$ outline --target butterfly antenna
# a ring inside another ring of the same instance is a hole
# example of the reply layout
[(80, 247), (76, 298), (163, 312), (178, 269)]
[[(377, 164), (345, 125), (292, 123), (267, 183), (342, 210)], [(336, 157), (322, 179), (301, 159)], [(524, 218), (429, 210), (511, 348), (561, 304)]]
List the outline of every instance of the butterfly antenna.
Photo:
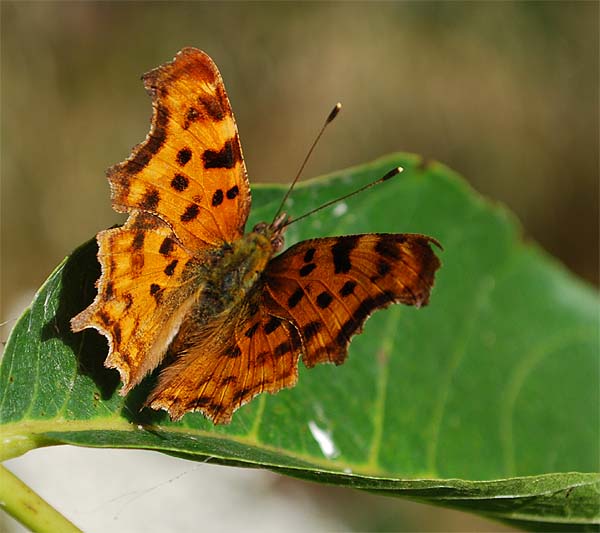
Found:
[(334, 204), (351, 197), (388, 180), (403, 172), (403, 167), (396, 167), (388, 172), (383, 176), (374, 181), (363, 186), (356, 190), (341, 197), (332, 200), (304, 214), (297, 218), (289, 220), (282, 227), (286, 227), (313, 214)]
[(326, 128), (336, 117), (341, 109), (341, 103), (338, 102), (331, 111), (312, 144), (303, 161), (300, 168), (282, 200), (280, 205), (273, 219), (274, 224), (283, 209), (285, 203), (294, 187), (301, 175), (310, 157)]

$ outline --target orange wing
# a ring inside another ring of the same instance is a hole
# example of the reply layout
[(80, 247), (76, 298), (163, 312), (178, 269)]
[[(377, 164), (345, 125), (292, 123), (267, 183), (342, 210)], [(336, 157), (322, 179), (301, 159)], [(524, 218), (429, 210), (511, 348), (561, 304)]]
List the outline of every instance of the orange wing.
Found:
[(93, 326), (108, 338), (110, 348), (106, 366), (119, 369), (123, 384), (122, 394), (126, 393), (161, 362), (169, 345), (202, 288), (202, 282), (194, 268), (215, 248), (242, 236), (250, 207), (250, 192), (235, 123), (220, 74), (211, 59), (198, 49), (186, 48), (171, 62), (150, 72), (143, 77), (145, 86), (153, 98), (153, 114), (151, 130), (145, 141), (134, 149), (128, 160), (111, 168), (108, 173), (114, 209), (131, 214), (125, 226), (98, 233), (99, 254), (102, 271), (95, 302), (71, 321), (74, 332)]
[(201, 288), (197, 279), (186, 275), (195, 261), (177, 242), (172, 230), (157, 217), (141, 213), (130, 216), (125, 226), (100, 232), (97, 237), (99, 248), (98, 256), (102, 269), (102, 274), (98, 282), (98, 294), (92, 304), (71, 321), (73, 331), (80, 331), (88, 327), (95, 328), (108, 338), (110, 349), (105, 365), (119, 370), (123, 383), (122, 395), (127, 392), (160, 363), (173, 336)]
[(420, 306), (427, 304), (435, 273), (440, 264), (430, 245), (439, 243), (430, 237), (413, 234), (366, 234), (307, 240), (295, 245), (269, 263), (264, 277), (268, 295), (278, 304), (274, 312), (284, 308), (287, 313), (286, 317), (297, 327), (303, 342), (303, 361), (308, 368), (320, 362), (343, 363), (347, 355), (347, 348), (353, 335), (360, 332), (364, 323), (374, 310), (398, 303)]
[(311, 367), (320, 362), (342, 363), (345, 359), (350, 338), (361, 330), (363, 323), (374, 310), (398, 302), (413, 305), (426, 305), (439, 262), (429, 245), (436, 240), (420, 235), (369, 234), (303, 241), (269, 262), (261, 283), (254, 295), (232, 310), (199, 327), (193, 320), (184, 322), (169, 351), (173, 359), (162, 371), (158, 383), (147, 402), (151, 408), (167, 410), (172, 419), (179, 419), (188, 411), (200, 411), (215, 423), (228, 423), (235, 410), (262, 392), (274, 392), (296, 384), (298, 357), (302, 354), (305, 365)]
[(109, 169), (108, 177), (111, 184), (113, 208), (121, 212), (130, 212), (133, 208), (156, 215), (171, 227), (180, 242), (189, 250), (196, 250), (206, 245), (214, 246), (237, 239), (243, 234), (250, 207), (250, 190), (236, 126), (224, 85), (217, 68), (208, 55), (194, 48), (186, 48), (179, 52), (173, 61), (151, 71), (143, 76), (144, 86), (153, 98), (153, 113), (151, 130), (145, 141), (136, 147), (128, 160)]
[(219, 317), (198, 331), (193, 324), (183, 324), (181, 330), (171, 346), (170, 353), (177, 358), (161, 372), (158, 383), (146, 402), (152, 409), (166, 409), (173, 420), (180, 419), (186, 412), (200, 411), (216, 424), (229, 422), (234, 411), (260, 393), (265, 392), (275, 393), (283, 388), (295, 386), (298, 374), (297, 365), (301, 350), (301, 341), (294, 326), (287, 321), (272, 315), (262, 306), (246, 301), (244, 306), (230, 314)]

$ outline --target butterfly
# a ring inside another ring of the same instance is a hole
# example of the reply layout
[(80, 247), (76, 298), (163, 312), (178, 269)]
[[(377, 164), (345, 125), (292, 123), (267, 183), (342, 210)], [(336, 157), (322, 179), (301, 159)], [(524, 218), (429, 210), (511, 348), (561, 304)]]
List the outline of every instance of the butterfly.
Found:
[(150, 133), (125, 161), (107, 170), (113, 208), (129, 215), (124, 226), (101, 231), (97, 235), (100, 276), (94, 301), (70, 321), (73, 332), (93, 327), (108, 339), (109, 351), (104, 366), (118, 370), (123, 383), (121, 394), (125, 395), (157, 367), (161, 368), (156, 385), (145, 402), (150, 408), (166, 410), (174, 421), (191, 411), (199, 411), (216, 424), (229, 422), (235, 410), (262, 392), (274, 393), (297, 383), (299, 357), (308, 368), (323, 362), (342, 364), (346, 358), (348, 345), (372, 312), (398, 302), (418, 306), (427, 304), (439, 261), (432, 250), (435, 239), (419, 234), (364, 234), (305, 240), (282, 252), (284, 230), (290, 219), (284, 214), (270, 223), (259, 223), (250, 233), (244, 231), (251, 204), (250, 188), (235, 122), (220, 73), (208, 54), (193, 48), (185, 48), (171, 61), (143, 75), (144, 84), (154, 103)]

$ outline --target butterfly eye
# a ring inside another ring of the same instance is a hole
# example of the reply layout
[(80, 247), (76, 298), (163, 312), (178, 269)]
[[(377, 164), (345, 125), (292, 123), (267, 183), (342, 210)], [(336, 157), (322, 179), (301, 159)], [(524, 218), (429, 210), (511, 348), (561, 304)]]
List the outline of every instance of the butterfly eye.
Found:
[(264, 233), (268, 225), (266, 222), (261, 222), (257, 224), (256, 224), (253, 229), (253, 232)]

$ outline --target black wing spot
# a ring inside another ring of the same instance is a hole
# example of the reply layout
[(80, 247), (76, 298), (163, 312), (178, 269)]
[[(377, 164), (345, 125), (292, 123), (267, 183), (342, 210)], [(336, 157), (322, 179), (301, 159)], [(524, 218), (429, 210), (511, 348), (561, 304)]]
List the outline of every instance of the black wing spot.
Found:
[(347, 236), (345, 237), (340, 237), (337, 241), (331, 248), (334, 264), (334, 270), (336, 274), (349, 272), (351, 268), (350, 253), (358, 246), (359, 236)]
[(157, 303), (160, 301), (164, 289), (161, 288), (160, 285), (154, 283), (150, 285), (150, 293), (155, 299)]
[(199, 206), (196, 204), (190, 204), (186, 209), (182, 215), (180, 217), (181, 221), (184, 222), (188, 222), (195, 219), (198, 216), (199, 212)]
[(166, 275), (171, 276), (173, 275), (178, 262), (177, 258), (170, 263), (165, 267), (164, 272)]
[(169, 237), (166, 237), (161, 244), (159, 251), (162, 255), (166, 255), (167, 256), (174, 250), (175, 246), (175, 241)]
[(194, 403), (195, 407), (200, 407), (205, 406), (210, 403), (211, 399), (210, 397), (206, 396), (201, 396), (196, 399)]
[(309, 263), (313, 260), (316, 250), (315, 248), (311, 248), (307, 250), (304, 256), (304, 261), (305, 263)]
[(154, 188), (150, 188), (145, 194), (142, 199), (139, 206), (143, 209), (151, 211), (155, 210), (160, 200), (160, 195), (158, 190)]
[(281, 325), (281, 321), (280, 319), (275, 317), (271, 317), (269, 321), (266, 323), (264, 327), (264, 331), (267, 335), (273, 332)]
[(316, 263), (311, 263), (304, 265), (299, 271), (299, 275), (302, 277), (308, 276), (316, 267)]
[(289, 308), (293, 308), (300, 302), (304, 295), (304, 291), (300, 288), (298, 288), (288, 299), (288, 306)]
[(218, 151), (210, 150), (205, 150), (202, 157), (205, 169), (216, 168), (220, 168), (231, 169), (242, 159), (237, 138), (233, 138), (225, 142), (225, 143), (222, 149)]
[(384, 276), (388, 273), (390, 272), (391, 268), (390, 264), (386, 261), (380, 260), (377, 264), (377, 268), (378, 276), (380, 277)]
[(223, 192), (221, 189), (217, 189), (213, 195), (212, 200), (212, 206), (216, 207), (222, 204), (223, 200), (224, 197)]
[(290, 342), (286, 341), (284, 341), (284, 342), (280, 344), (275, 348), (274, 353), (275, 357), (280, 357), (291, 351), (292, 349)]
[(190, 161), (192, 156), (192, 152), (190, 148), (186, 147), (179, 150), (177, 156), (177, 162), (178, 162), (180, 166), (184, 166)]
[(318, 321), (312, 321), (305, 326), (302, 330), (302, 334), (306, 342), (309, 342), (312, 338), (316, 336), (322, 328), (322, 323)]
[(230, 200), (232, 200), (237, 197), (239, 193), (239, 189), (237, 185), (235, 185), (226, 192), (226, 197)]
[(400, 252), (396, 245), (396, 242), (390, 238), (382, 235), (379, 238), (375, 246), (375, 251), (381, 256), (390, 259), (396, 260), (400, 259)]
[(259, 321), (248, 328), (245, 333), (245, 336), (249, 338), (252, 338), (256, 332), (260, 325)]
[(187, 177), (181, 174), (176, 174), (172, 180), (171, 183), (171, 187), (179, 192), (186, 190), (189, 184), (189, 181)]
[(352, 294), (353, 294), (355, 288), (357, 284), (356, 282), (352, 281), (346, 281), (340, 290), (339, 293), (342, 297), (346, 297)]
[(321, 309), (325, 309), (326, 308), (330, 305), (333, 300), (333, 298), (330, 293), (326, 292), (328, 291), (323, 291), (317, 296), (316, 300), (317, 304)]

